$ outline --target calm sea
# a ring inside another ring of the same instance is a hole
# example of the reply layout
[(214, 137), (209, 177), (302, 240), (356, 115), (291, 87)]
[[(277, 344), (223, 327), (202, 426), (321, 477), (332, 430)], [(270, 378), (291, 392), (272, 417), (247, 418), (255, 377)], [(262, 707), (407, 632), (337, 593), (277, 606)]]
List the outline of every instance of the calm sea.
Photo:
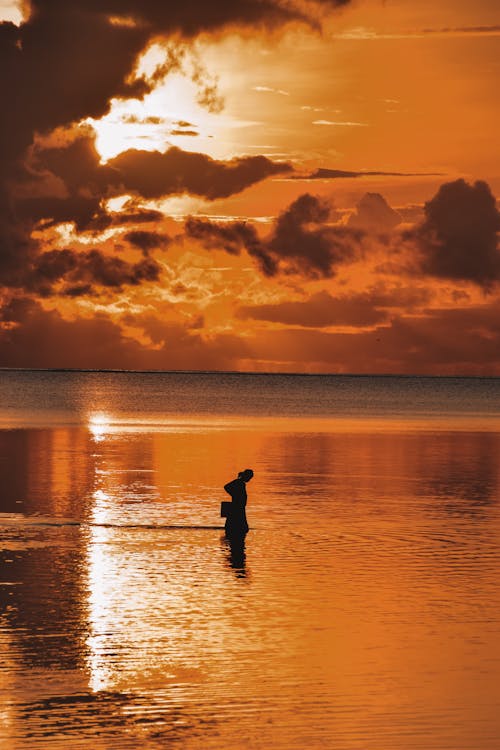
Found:
[[(1, 371), (0, 380), (0, 746), (6, 750), (144, 750), (182, 749), (279, 750), (497, 750), (500, 745), (500, 576), (500, 379), (204, 374), (23, 372)], [(243, 545), (227, 543), (219, 516), (224, 484), (249, 466), (256, 474), (247, 487), (250, 530)]]

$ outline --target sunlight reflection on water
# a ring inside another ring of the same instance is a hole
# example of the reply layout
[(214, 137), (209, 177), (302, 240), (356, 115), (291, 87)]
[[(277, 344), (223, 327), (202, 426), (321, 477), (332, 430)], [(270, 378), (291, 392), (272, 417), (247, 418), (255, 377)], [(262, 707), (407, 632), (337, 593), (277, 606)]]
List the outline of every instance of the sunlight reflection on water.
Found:
[[(355, 431), (327, 429), (325, 421), (289, 419), (278, 424), (238, 417), (238, 429), (224, 429), (225, 417), (203, 427), (201, 419), (179, 419), (174, 429), (158, 429), (166, 415), (134, 416), (139, 425), (117, 423), (112, 410), (97, 410), (90, 426), (61, 424), (41, 428), (0, 430), (0, 464), (3, 493), (0, 526), (0, 687), (1, 691), (0, 736), (8, 750), (160, 748), (277, 748), (281, 750), (328, 747), (343, 750), (495, 750), (499, 735), (497, 696), (500, 665), (498, 585), (499, 541), (500, 431), (452, 428), (441, 419), (440, 430), (403, 428), (373, 431), (371, 421)], [(253, 466), (256, 475), (248, 486), (250, 531), (244, 545), (228, 544), (218, 515), (223, 484), (245, 466)]]

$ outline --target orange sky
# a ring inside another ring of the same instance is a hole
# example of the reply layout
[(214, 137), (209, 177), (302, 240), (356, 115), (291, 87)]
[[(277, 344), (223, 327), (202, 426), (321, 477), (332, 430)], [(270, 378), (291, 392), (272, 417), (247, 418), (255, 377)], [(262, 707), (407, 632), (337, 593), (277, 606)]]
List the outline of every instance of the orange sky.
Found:
[(500, 12), (497, 2), (344, 0), (214, 2), (210, 7), (194, 0), (173, 11), (149, 1), (35, 0), (30, 5), (2, 0), (0, 7), (0, 89), (4, 114), (0, 137), (0, 366), (473, 374), (500, 374), (498, 213), (494, 197), (500, 192), (500, 168), (497, 145)]

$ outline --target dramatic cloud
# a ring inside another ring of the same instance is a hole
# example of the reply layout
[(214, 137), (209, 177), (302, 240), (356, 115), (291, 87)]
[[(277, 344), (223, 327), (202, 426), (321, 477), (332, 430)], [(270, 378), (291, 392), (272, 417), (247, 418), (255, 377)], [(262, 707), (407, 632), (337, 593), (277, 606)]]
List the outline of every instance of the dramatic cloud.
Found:
[[(29, 239), (36, 223), (43, 222), (44, 227), (63, 222), (74, 222), (78, 231), (101, 231), (113, 225), (154, 221), (162, 217), (160, 212), (141, 209), (110, 215), (104, 208), (106, 198), (134, 192), (145, 199), (175, 194), (189, 193), (212, 199), (228, 196), (272, 175), (290, 171), (292, 166), (284, 163), (275, 163), (262, 156), (246, 157), (224, 162), (215, 160), (204, 154), (186, 152), (174, 147), (165, 153), (129, 150), (106, 164), (101, 164), (96, 150), (94, 137), (85, 132), (60, 146), (50, 147), (35, 146), (28, 163), (19, 176), (14, 193), (9, 196), (5, 195), (3, 215), (0, 219), (0, 284), (22, 286), (26, 275), (32, 275), (37, 267), (38, 245)], [(135, 231), (128, 234), (127, 240), (144, 252), (167, 244), (169, 239), (156, 233)]]
[(241, 362), (281, 363), (288, 370), (302, 369), (305, 365), (321, 372), (403, 373), (500, 374), (500, 310), (498, 302), (464, 309), (437, 309), (425, 315), (399, 318), (368, 331), (331, 332), (292, 328), (257, 332), (246, 339), (232, 335), (221, 335), (204, 338), (202, 332), (190, 323), (189, 328), (176, 324), (163, 324), (158, 319), (143, 322), (155, 343), (155, 348), (125, 336), (120, 326), (102, 315), (76, 321), (66, 321), (55, 311), (47, 311), (29, 299), (15, 299), (3, 306), (0, 312), (0, 348), (0, 361), (19, 367), (60, 367), (144, 369), (168, 369), (174, 367), (189, 369), (238, 369)]
[[(382, 54), (373, 72), (364, 58), (343, 48), (340, 87), (331, 83), (325, 46), (333, 30), (291, 54), (290, 44), (263, 48), (254, 72), (242, 70), (261, 35), (292, 23), (319, 29), (330, 13), (350, 0), (188, 0), (178, 4), (156, 0), (31, 0), (24, 23), (0, 23), (0, 364), (17, 366), (248, 369), (270, 362), (273, 368), (371, 372), (500, 372), (500, 307), (492, 301), (500, 277), (499, 214), (487, 183), (448, 182), (421, 210), (426, 181), (413, 179), (419, 158), (425, 169), (448, 163), (454, 174), (469, 174), (488, 163), (480, 139), (463, 160), (453, 137), (449, 150), (440, 150), (458, 121), (467, 133), (496, 120), (485, 106), (489, 59), (478, 53), (468, 69), (454, 103), (455, 86), (438, 98), (424, 86), (430, 69), (447, 73), (437, 58), (429, 58), (406, 86), (397, 69), (389, 91), (384, 90), (390, 58)], [(183, 235), (165, 215), (144, 203), (159, 201), (179, 212), (202, 201), (221, 201), (214, 209), (220, 219), (189, 218)], [(392, 201), (412, 204), (396, 212), (379, 193), (367, 193), (351, 212), (352, 191), (344, 180), (373, 176), (388, 184)], [(370, 167), (372, 144), (377, 143), (376, 166), (390, 165), (410, 171), (388, 172), (316, 168), (341, 153), (355, 165)], [(169, 136), (183, 137), (186, 148), (196, 135), (217, 154), (269, 153), (222, 159), (169, 146)], [(456, 28), (426, 29), (423, 34), (498, 34), (498, 26), (460, 27), (468, 20), (456, 17)], [(102, 164), (90, 122), (97, 128), (103, 155), (126, 144), (157, 145), (158, 151), (130, 149)], [(299, 179), (310, 180), (322, 193), (337, 191), (342, 213), (335, 212), (332, 201), (300, 191)], [(225, 212), (240, 216), (275, 215), (273, 222), (222, 221)], [(226, 117), (216, 117), (222, 105), (216, 79), (234, 100)], [(299, 53), (311, 49), (303, 79), (297, 80)], [(247, 113), (261, 103), (258, 125)], [(226, 257), (209, 257), (201, 248), (226, 252)], [(233, 197), (267, 179), (262, 189)], [(296, 158), (299, 169), (275, 158)], [(251, 46), (233, 36), (252, 34)], [(230, 45), (218, 44), (226, 32), (232, 35)], [(487, 290), (491, 305), (478, 305)], [(419, 115), (429, 103), (428, 121)], [(308, 132), (296, 130), (299, 119)]]
[(460, 179), (441, 186), (434, 198), (425, 204), (425, 220), (414, 232), (410, 232), (407, 236), (414, 237), (423, 256), (423, 268), (425, 272), (436, 276), (450, 279), (471, 281), (487, 288), (500, 279), (500, 252), (498, 246), (498, 232), (500, 228), (500, 214), (497, 209), (495, 199), (488, 185), (484, 182), (478, 181), (471, 185)]
[(78, 252), (68, 249), (47, 251), (36, 256), (31, 263), (11, 274), (9, 286), (13, 289), (20, 289), (45, 297), (55, 294), (74, 296), (94, 293), (94, 286), (120, 289), (126, 285), (136, 286), (144, 282), (158, 281), (161, 268), (155, 260), (147, 257), (136, 263), (130, 263), (118, 257), (107, 255), (96, 249), (85, 252)]
[[(111, 97), (142, 96), (151, 88), (146, 79), (130, 80), (137, 56), (154, 37), (180, 34), (190, 38), (201, 32), (214, 31), (230, 26), (257, 26), (273, 28), (291, 21), (316, 22), (304, 13), (300, 3), (284, 3), (277, 0), (240, 0), (236, 3), (229, 0), (209, 3), (193, 0), (178, 4), (160, 3), (154, 0), (32, 0), (30, 17), (18, 28), (10, 23), (0, 24), (0, 98), (2, 102), (17, 102), (15, 107), (4, 106), (0, 132), (0, 158), (18, 155), (31, 141), (35, 131), (46, 132), (58, 126), (78, 121), (88, 116), (99, 117), (105, 113)], [(311, 6), (330, 8), (347, 4), (345, 0), (317, 0)]]
[(187, 152), (171, 147), (167, 152), (128, 150), (103, 165), (96, 150), (94, 135), (83, 132), (68, 144), (51, 148), (36, 147), (29, 163), (30, 172), (24, 175), (25, 189), (18, 191), (17, 212), (22, 218), (37, 221), (43, 218), (56, 222), (74, 221), (78, 229), (85, 229), (91, 221), (103, 213), (102, 202), (107, 197), (133, 192), (144, 198), (157, 198), (175, 194), (189, 193), (211, 199), (225, 197), (241, 191), (253, 184), (270, 176), (292, 171), (290, 164), (271, 161), (263, 156), (245, 157), (228, 161), (217, 161), (204, 154)]
[(220, 248), (231, 254), (238, 254), (243, 248), (256, 260), (262, 272), (269, 277), (281, 273), (299, 273), (312, 278), (330, 277), (335, 275), (337, 266), (360, 257), (363, 233), (359, 230), (328, 224), (335, 214), (331, 203), (309, 194), (303, 194), (278, 216), (271, 235), (261, 240), (253, 227), (241, 222), (222, 225), (199, 219), (191, 219), (186, 222), (186, 235), (198, 240), (206, 247), (211, 249)]
[(74, 2), (33, 2), (30, 19), (18, 29), (10, 24), (0, 25), (0, 96), (2, 103), (15, 102), (15, 106), (4, 106), (0, 126), (0, 155), (5, 166), (17, 159), (31, 142), (35, 132), (47, 132), (58, 126), (78, 121), (88, 116), (99, 117), (106, 113), (110, 99), (114, 96), (141, 96), (149, 89), (145, 81), (126, 82), (135, 60), (149, 38), (146, 30), (139, 27), (111, 26), (104, 13), (90, 12)]
[[(153, 39), (182, 37), (189, 39), (200, 33), (245, 26), (272, 29), (295, 20), (317, 26), (317, 16), (305, 13), (302, 3), (285, 3), (278, 0), (243, 0), (237, 3), (224, 0), (208, 4), (197, 0), (176, 4), (143, 0), (31, 0), (29, 18), (18, 27), (11, 23), (0, 23), (0, 101), (3, 107), (0, 122), (0, 274), (12, 266), (22, 266), (37, 249), (30, 239), (33, 223), (43, 218), (59, 221), (74, 220), (80, 229), (99, 217), (105, 223), (100, 203), (105, 187), (117, 181), (106, 179), (102, 169), (94, 170), (83, 152), (72, 154), (66, 150), (54, 168), (64, 181), (63, 194), (35, 193), (31, 196), (26, 195), (22, 205), (12, 199), (11, 189), (20, 179), (25, 181), (23, 159), (36, 134), (48, 134), (58, 127), (72, 125), (88, 117), (100, 118), (107, 112), (112, 98), (143, 98), (157, 83), (154, 72), (151, 79), (135, 75), (134, 70), (139, 55)], [(217, 163), (202, 155), (184, 157), (179, 150), (156, 158), (131, 152), (121, 157), (123, 183), (133, 189), (151, 196), (187, 191), (208, 197), (226, 196), (280, 170), (265, 159), (241, 159), (218, 168)], [(346, 0), (316, 0), (304, 7), (328, 10), (346, 4)], [(210, 85), (203, 85), (199, 93), (207, 107), (215, 106), (216, 93)], [(175, 54), (167, 54), (162, 74), (176, 68)], [(153, 172), (150, 183), (141, 173), (141, 164)], [(164, 169), (174, 169), (174, 174), (159, 176)], [(86, 180), (88, 167), (92, 170), (92, 180)], [(68, 167), (62, 162), (67, 157)]]
[(84, 226), (86, 230), (94, 232), (101, 232), (110, 227), (116, 227), (131, 224), (141, 224), (156, 223), (160, 221), (164, 218), (164, 214), (156, 210), (137, 207), (125, 209), (119, 212), (117, 211), (109, 213), (103, 210), (100, 205), (98, 214)]
[(339, 264), (355, 258), (359, 254), (361, 234), (342, 227), (327, 226), (327, 222), (331, 219), (333, 208), (330, 203), (310, 194), (304, 194), (291, 204), (277, 219), (273, 235), (268, 242), (269, 251), (278, 264), (283, 261), (293, 270), (298, 270), (313, 277), (326, 277), (334, 275)]
[(263, 156), (237, 158), (227, 162), (219, 162), (204, 154), (187, 152), (172, 147), (166, 153), (130, 150), (119, 155), (109, 162), (108, 166), (116, 172), (116, 179), (120, 181), (126, 191), (133, 191), (146, 198), (155, 198), (173, 194), (188, 193), (204, 197), (212, 200), (232, 195), (269, 176), (289, 172), (293, 169), (290, 164), (273, 162)]
[(199, 241), (206, 249), (221, 249), (231, 255), (239, 255), (243, 249), (256, 260), (262, 272), (269, 277), (277, 274), (277, 264), (270, 254), (264, 242), (260, 239), (254, 226), (246, 222), (216, 223), (209, 220), (190, 217), (185, 224), (186, 237)]

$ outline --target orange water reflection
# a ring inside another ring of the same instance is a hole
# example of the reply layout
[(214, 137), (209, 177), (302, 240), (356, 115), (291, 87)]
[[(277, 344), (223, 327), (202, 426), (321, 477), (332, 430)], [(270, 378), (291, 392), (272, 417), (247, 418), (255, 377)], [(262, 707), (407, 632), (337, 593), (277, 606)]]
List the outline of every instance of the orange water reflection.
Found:
[[(88, 427), (0, 431), (4, 516), (0, 522), (2, 566), (0, 637), (4, 735), (15, 749), (71, 747), (88, 740), (95, 748), (164, 747), (167, 741), (189, 748), (315, 747), (408, 749), (429, 747), (489, 750), (498, 726), (495, 696), (500, 670), (498, 586), (499, 540), (500, 434), (490, 431), (390, 429), (327, 430), (323, 421), (294, 420), (271, 425), (260, 420), (210, 423), (124, 424), (104, 414)], [(251, 530), (244, 549), (231, 549), (224, 539), (218, 514), (223, 484), (246, 465), (255, 468), (247, 506)]]

